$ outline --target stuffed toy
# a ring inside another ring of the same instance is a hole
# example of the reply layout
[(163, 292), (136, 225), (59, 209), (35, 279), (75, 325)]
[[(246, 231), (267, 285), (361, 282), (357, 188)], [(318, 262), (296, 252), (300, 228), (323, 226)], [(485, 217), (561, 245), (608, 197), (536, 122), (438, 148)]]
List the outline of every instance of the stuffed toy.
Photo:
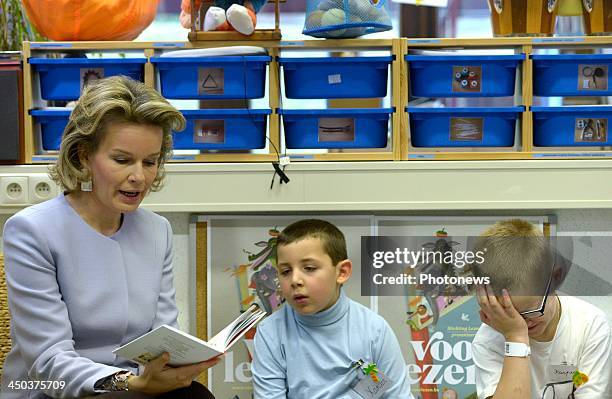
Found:
[[(246, 35), (250, 35), (254, 32), (257, 21), (256, 14), (265, 4), (267, 0), (213, 0), (213, 6), (209, 7), (204, 19), (204, 31), (229, 31), (234, 30)], [(185, 28), (190, 29), (192, 24), (191, 17), (191, 0), (182, 0), (180, 19), (181, 25)], [(195, 0), (196, 9), (201, 6), (202, 0)]]

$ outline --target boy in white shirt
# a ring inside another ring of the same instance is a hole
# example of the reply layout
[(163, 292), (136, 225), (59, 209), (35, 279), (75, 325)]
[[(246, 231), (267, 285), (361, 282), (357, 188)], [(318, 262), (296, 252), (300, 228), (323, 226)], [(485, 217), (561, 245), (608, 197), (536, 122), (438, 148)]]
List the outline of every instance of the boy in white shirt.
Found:
[(558, 265), (546, 239), (538, 229), (527, 221), (515, 219), (497, 223), (482, 234), (475, 247), (474, 251), (486, 249), (483, 263), (473, 265), (475, 276), (489, 276), (490, 284), (477, 290), (482, 324), (473, 342), (473, 357), (476, 368), (476, 384), (479, 399), (538, 399), (543, 398), (568, 399), (612, 399), (612, 335), (606, 316), (601, 310), (577, 298), (558, 295), (555, 290), (561, 281), (562, 269)]

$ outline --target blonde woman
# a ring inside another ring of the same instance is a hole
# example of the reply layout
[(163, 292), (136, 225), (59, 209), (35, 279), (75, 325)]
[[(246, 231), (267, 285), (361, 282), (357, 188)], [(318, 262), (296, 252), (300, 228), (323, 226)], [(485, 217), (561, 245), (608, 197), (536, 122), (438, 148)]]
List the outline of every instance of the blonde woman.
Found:
[(77, 103), (64, 133), (57, 163), (52, 167), (51, 176), (63, 189), (63, 195), (20, 211), (6, 222), (3, 238), (11, 320), (12, 349), (5, 362), (2, 380), (2, 398), (82, 397), (102, 393), (110, 397), (194, 397), (213, 398), (207, 389), (192, 380), (219, 360), (177, 368), (166, 367), (167, 354), (155, 359), (139, 373), (137, 364), (116, 357), (111, 351), (162, 324), (177, 326), (178, 311), (175, 304), (172, 269), (172, 231), (167, 219), (138, 207), (146, 195), (161, 188), (164, 176), (164, 164), (171, 153), (171, 130), (182, 130), (185, 122), (183, 116), (154, 90), (126, 77), (113, 77), (90, 84)]

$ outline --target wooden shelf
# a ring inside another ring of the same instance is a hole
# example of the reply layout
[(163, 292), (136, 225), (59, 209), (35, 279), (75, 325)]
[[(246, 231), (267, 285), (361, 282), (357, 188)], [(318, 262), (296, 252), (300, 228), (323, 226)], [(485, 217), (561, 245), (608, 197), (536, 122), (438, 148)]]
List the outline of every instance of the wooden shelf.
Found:
[[(268, 68), (268, 104), (272, 112), (268, 119), (268, 139), (271, 144), (267, 153), (206, 152), (190, 156), (177, 156), (172, 162), (271, 162), (278, 158), (273, 146), (283, 152), (281, 145), (282, 122), (278, 110), (283, 104), (281, 89), (281, 73), (277, 58), (281, 53), (317, 51), (349, 52), (386, 51), (394, 57), (389, 72), (390, 84), (389, 103), (394, 109), (390, 124), (390, 147), (382, 151), (364, 150), (352, 151), (347, 149), (325, 153), (299, 152), (290, 155), (294, 161), (349, 161), (482, 160), (602, 158), (606, 159), (612, 157), (612, 151), (596, 150), (583, 150), (574, 147), (551, 150), (533, 147), (533, 120), (530, 108), (533, 104), (533, 64), (529, 55), (540, 49), (553, 48), (588, 48), (609, 47), (612, 43), (612, 37), (601, 36), (585, 37), (520, 37), (448, 39), (444, 38), (416, 39), (322, 39), (291, 41), (273, 40), (229, 40), (223, 39), (228, 32), (207, 32), (207, 38), (197, 41), (175, 42), (64, 42), (24, 43), (24, 59), (34, 56), (45, 56), (51, 53), (64, 53), (74, 51), (120, 51), (140, 52), (148, 59), (167, 50), (222, 47), (251, 45), (266, 48), (272, 59)], [(409, 83), (409, 66), (405, 58), (410, 50), (494, 49), (495, 48), (525, 54), (526, 58), (521, 64), (518, 74), (517, 92), (514, 98), (514, 103), (525, 107), (518, 126), (520, 144), (515, 148), (507, 151), (494, 148), (471, 151), (416, 148), (410, 147), (409, 117), (407, 112)], [(46, 163), (54, 161), (56, 155), (37, 152), (34, 136), (35, 128), (32, 118), (26, 112), (25, 119), (25, 139), (26, 163)], [(26, 110), (44, 105), (38, 94), (38, 83), (28, 62), (24, 62), (24, 106)], [(145, 84), (156, 87), (157, 73), (153, 64), (146, 62), (144, 78)], [(333, 100), (334, 107), (339, 100)]]

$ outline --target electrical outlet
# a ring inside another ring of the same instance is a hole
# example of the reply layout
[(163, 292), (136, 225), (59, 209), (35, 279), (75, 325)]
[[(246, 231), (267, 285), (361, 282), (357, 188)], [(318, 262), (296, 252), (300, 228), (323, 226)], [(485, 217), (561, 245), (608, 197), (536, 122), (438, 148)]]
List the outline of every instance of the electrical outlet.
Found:
[(29, 203), (37, 203), (45, 201), (52, 198), (56, 196), (58, 191), (58, 188), (55, 182), (53, 182), (47, 174), (40, 173), (38, 174), (32, 174), (28, 176)]
[(0, 178), (0, 204), (28, 204), (28, 176), (4, 176)]

